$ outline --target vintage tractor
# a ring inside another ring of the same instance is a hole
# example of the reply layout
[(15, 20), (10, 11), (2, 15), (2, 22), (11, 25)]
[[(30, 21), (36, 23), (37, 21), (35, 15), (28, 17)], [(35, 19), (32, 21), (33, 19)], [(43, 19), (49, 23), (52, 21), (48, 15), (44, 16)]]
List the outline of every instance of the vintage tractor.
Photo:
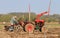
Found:
[[(18, 27), (22, 27), (25, 32), (33, 32), (34, 30), (39, 30), (40, 32), (42, 32), (42, 27), (43, 27), (45, 22), (44, 20), (40, 20), (40, 18), (42, 15), (47, 14), (47, 12), (43, 12), (43, 13), (39, 14), (36, 16), (36, 19), (33, 22), (30, 22), (30, 21), (23, 21), (21, 20), (21, 21), (18, 21), (19, 23), (17, 24), (17, 26), (14, 25), (13, 26), (11, 25), (11, 26), (4, 26), (4, 27), (6, 31), (11, 31), (11, 32), (14, 31), (15, 29), (19, 29), (20, 30), (21, 28)], [(34, 22), (34, 23), (33, 23)], [(17, 27), (17, 28), (16, 28)]]

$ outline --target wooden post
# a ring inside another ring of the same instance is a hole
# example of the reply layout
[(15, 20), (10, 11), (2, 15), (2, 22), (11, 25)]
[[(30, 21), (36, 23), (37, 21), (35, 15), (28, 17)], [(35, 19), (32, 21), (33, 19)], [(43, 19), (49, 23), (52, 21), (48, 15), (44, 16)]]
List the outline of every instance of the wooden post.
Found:
[[(48, 8), (48, 17), (50, 12), (51, 1), (52, 0), (50, 0)], [(46, 29), (44, 32), (44, 38), (47, 38), (46, 33)], [(45, 29), (47, 27), (45, 23)]]
[(29, 7), (29, 23), (30, 21), (30, 3), (28, 9)]

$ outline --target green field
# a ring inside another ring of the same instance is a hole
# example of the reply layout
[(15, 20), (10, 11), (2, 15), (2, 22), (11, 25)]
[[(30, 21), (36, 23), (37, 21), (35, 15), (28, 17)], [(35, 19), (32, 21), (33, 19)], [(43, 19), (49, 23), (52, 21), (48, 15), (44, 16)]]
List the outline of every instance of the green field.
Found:
[(60, 24), (46, 24), (46, 27), (49, 28), (60, 28)]

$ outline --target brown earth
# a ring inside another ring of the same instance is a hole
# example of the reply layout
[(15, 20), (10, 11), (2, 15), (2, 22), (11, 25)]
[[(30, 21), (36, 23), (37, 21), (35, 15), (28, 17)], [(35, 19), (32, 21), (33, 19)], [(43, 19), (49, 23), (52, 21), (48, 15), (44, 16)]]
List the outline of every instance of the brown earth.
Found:
[(45, 32), (34, 31), (34, 33), (29, 33), (21, 31), (23, 32), (7, 32), (3, 30), (0, 30), (0, 38), (60, 38), (60, 28), (49, 28), (47, 32), (43, 33)]

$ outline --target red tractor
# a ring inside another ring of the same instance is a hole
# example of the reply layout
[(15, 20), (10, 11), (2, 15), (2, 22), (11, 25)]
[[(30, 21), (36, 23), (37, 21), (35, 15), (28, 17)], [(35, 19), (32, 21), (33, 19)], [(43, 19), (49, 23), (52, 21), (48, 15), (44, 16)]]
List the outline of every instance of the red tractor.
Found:
[(23, 22), (25, 21), (20, 21), (19, 24), (23, 26), (21, 27), (25, 28), (22, 30), (29, 32), (31, 32), (35, 30), (40, 30), (38, 31), (42, 32), (42, 28), (44, 25), (45, 21), (44, 20), (40, 20), (40, 17), (43, 15), (48, 13), (49, 12), (44, 12), (42, 13), (37, 15), (35, 21), (34, 19), (34, 23), (27, 21)]

